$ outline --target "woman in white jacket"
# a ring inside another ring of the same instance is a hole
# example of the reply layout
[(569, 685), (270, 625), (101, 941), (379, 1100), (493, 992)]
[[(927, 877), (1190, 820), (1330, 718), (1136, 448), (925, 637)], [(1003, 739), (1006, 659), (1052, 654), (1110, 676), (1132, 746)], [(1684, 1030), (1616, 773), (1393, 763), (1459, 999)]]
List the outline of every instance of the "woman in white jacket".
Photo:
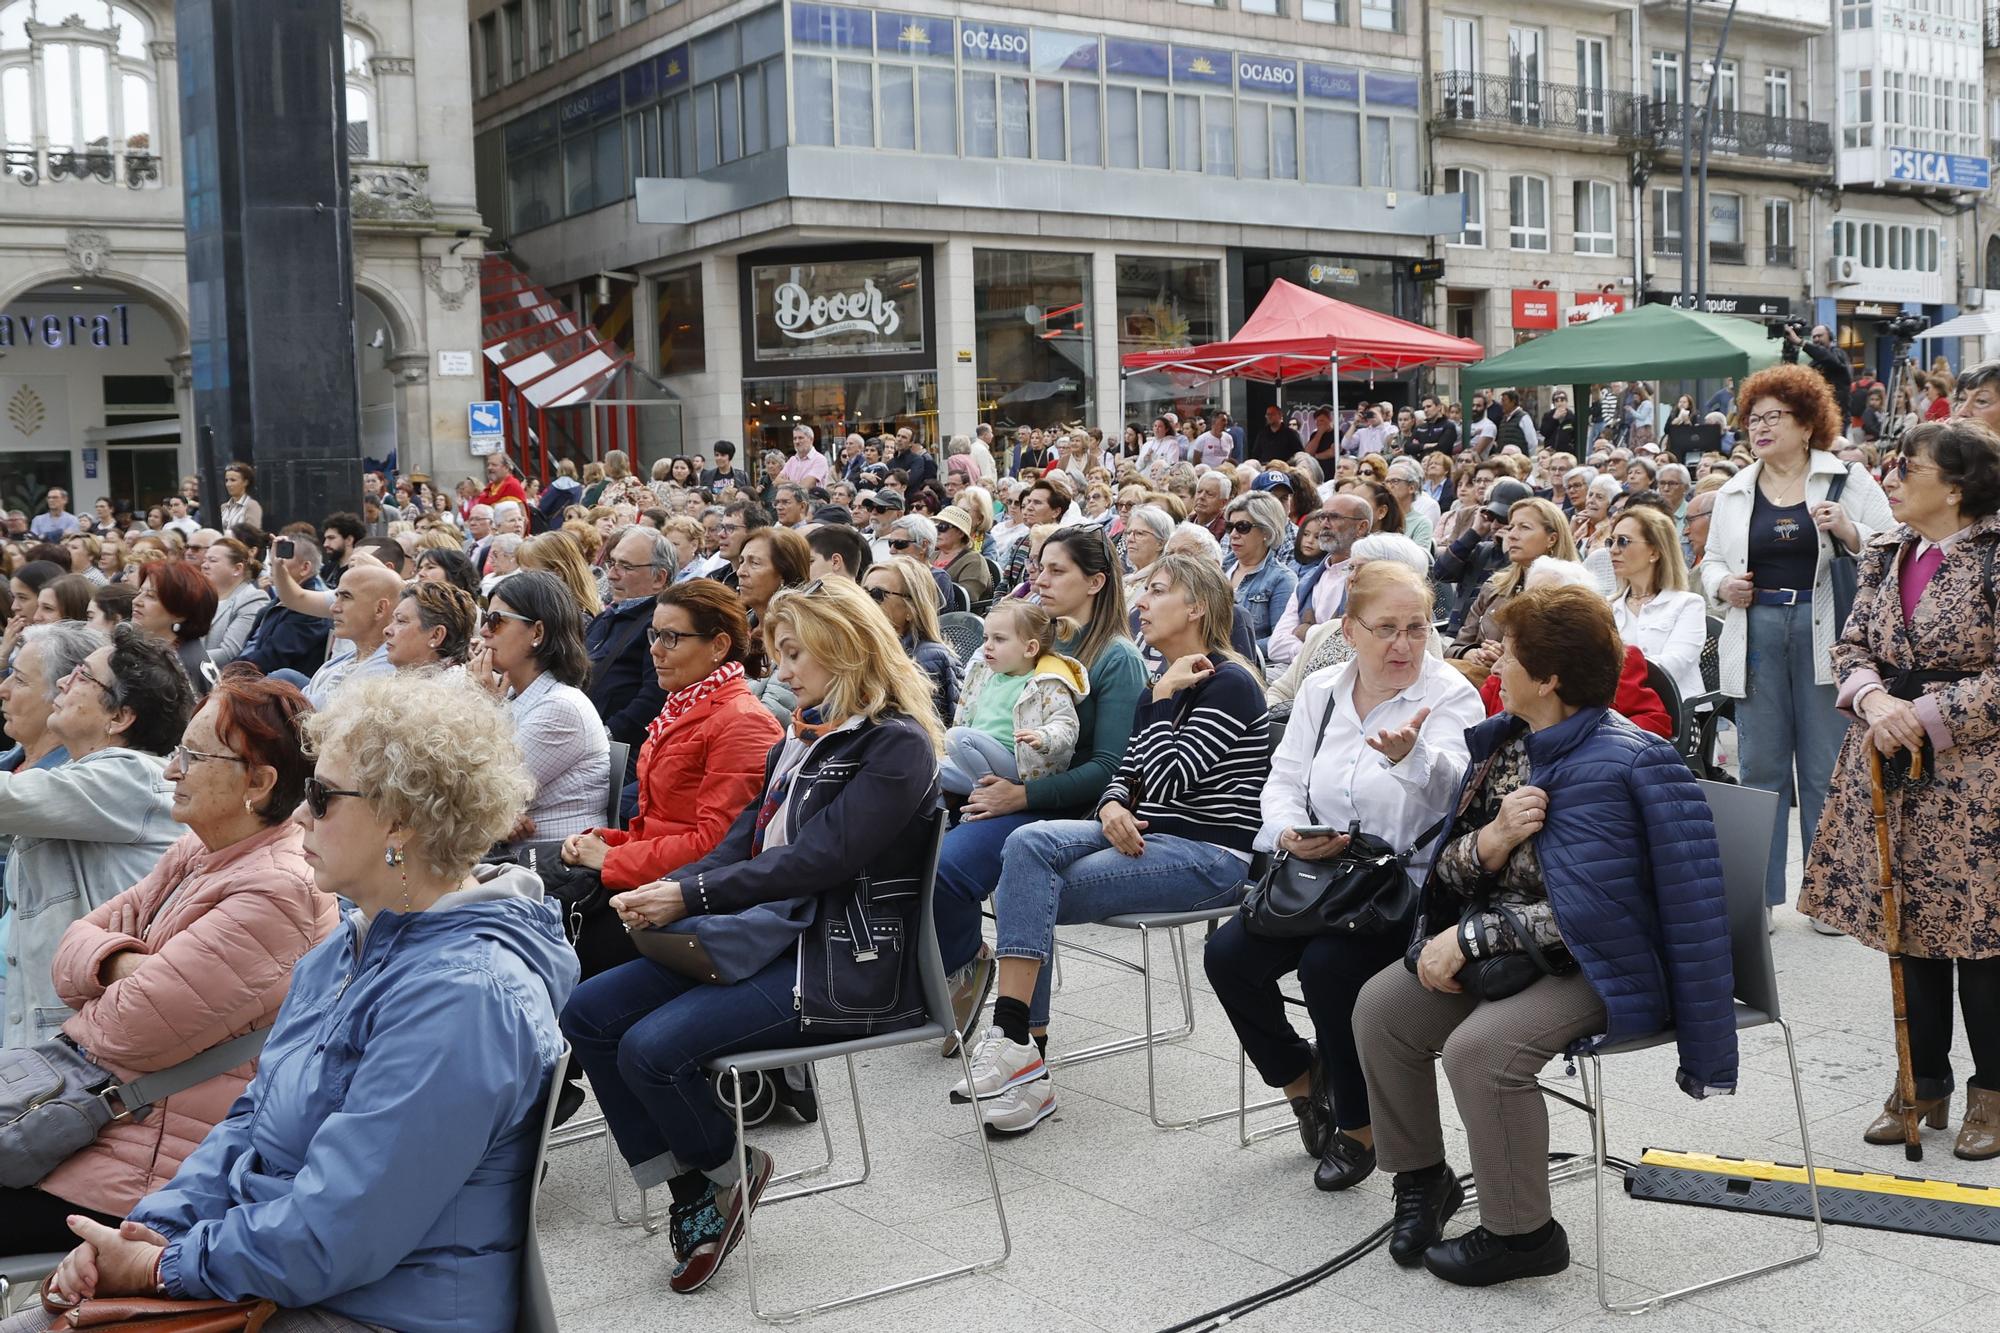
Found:
[(1700, 595), (1690, 590), (1690, 581), (1675, 523), (1665, 512), (1646, 503), (1629, 507), (1614, 523), (1606, 548), (1618, 583), (1611, 601), (1616, 627), (1626, 644), (1638, 647), (1647, 660), (1669, 673), (1683, 701), (1705, 692), (1699, 663), (1706, 640), (1706, 604)]
[[(1835, 542), (1851, 553), (1894, 523), (1885, 495), (1865, 469), (1845, 463), (1833, 453), (1843, 416), (1823, 378), (1807, 366), (1779, 365), (1751, 375), (1739, 389), (1745, 435), (1757, 459), (1717, 492), (1707, 543), (1698, 569), (1705, 595), (1726, 607), (1719, 645), (1720, 692), (1742, 700), (1735, 713), (1742, 740), (1744, 784), (1778, 792), (1786, 811), (1797, 796), (1804, 850), (1809, 852), (1847, 722), (1837, 711), (1831, 652), (1837, 631), (1831, 574)], [(1784, 902), (1788, 843), (1782, 818), (1767, 871), (1767, 904)]]

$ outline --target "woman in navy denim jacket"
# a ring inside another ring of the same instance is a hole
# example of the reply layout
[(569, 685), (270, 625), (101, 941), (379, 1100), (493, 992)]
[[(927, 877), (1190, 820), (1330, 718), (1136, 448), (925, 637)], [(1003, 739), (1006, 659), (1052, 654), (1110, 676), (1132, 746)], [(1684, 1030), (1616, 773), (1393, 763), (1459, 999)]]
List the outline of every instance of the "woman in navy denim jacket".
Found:
[(1295, 590), (1297, 575), (1279, 556), (1288, 534), (1289, 522), (1281, 503), (1265, 492), (1252, 492), (1233, 500), (1225, 511), (1226, 539), (1231, 554), (1224, 564), (1233, 586), (1236, 611), (1262, 653), (1277, 622)]

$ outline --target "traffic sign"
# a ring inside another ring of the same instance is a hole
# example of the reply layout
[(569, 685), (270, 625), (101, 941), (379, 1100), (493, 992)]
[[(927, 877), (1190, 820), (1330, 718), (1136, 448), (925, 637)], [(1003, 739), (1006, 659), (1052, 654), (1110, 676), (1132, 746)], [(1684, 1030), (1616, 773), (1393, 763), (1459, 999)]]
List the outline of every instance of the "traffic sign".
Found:
[(468, 406), (468, 435), (475, 440), (485, 437), (499, 437), (504, 434), (502, 407), (499, 401), (473, 401)]

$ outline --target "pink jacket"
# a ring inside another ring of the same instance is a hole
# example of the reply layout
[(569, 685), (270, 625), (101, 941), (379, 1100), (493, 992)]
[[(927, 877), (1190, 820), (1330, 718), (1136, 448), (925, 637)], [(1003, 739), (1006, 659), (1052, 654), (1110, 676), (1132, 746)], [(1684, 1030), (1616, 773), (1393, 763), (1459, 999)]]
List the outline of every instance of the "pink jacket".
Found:
[[(330, 933), (336, 922), (336, 901), (317, 891), (302, 851), (302, 828), (289, 820), (213, 853), (191, 832), (173, 844), (145, 879), (66, 929), (54, 960), (53, 979), (61, 998), (76, 1011), (62, 1029), (98, 1063), (126, 1078), (170, 1067), (218, 1043), (272, 1021), (286, 994), (293, 964)], [(159, 1103), (140, 1121), (109, 1124), (93, 1144), (52, 1172), (38, 1188), (98, 1211), (122, 1217), (145, 1195), (165, 1184), (242, 1092), (256, 1066), (247, 1064)], [(105, 923), (118, 903), (135, 903), (147, 924), (140, 940), (106, 930)], [(101, 973), (111, 956), (128, 948), (152, 955), (137, 972), (107, 987)]]

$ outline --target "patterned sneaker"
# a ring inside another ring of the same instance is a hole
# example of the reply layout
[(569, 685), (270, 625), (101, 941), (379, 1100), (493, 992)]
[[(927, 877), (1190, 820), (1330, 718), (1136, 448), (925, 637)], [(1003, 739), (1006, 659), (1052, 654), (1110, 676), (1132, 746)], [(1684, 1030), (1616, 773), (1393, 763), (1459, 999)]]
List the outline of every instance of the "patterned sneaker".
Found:
[(982, 1101), (980, 1107), (987, 1134), (991, 1137), (1012, 1137), (1028, 1133), (1056, 1110), (1056, 1101), (1050, 1076), (1045, 1072), (1029, 1081), (1011, 1086), (992, 1099)]
[(715, 1205), (713, 1185), (698, 1201), (687, 1204), (673, 1203), (669, 1209), (668, 1235), (676, 1263), (672, 1276), (679, 1277), (684, 1273), (690, 1256), (699, 1245), (722, 1235), (723, 1220)]
[(949, 1096), (953, 1102), (962, 1104), (975, 1099), (983, 1101), (997, 1096), (1009, 1088), (1042, 1076), (1046, 1067), (1040, 1050), (1033, 1042), (1017, 1043), (1010, 1041), (996, 1025), (989, 1027), (971, 1056), (972, 1089), (969, 1093), (963, 1078), (952, 1089)]
[(707, 1283), (743, 1237), (746, 1220), (757, 1205), (774, 1172), (774, 1161), (768, 1152), (753, 1147), (749, 1151), (749, 1174), (736, 1188), (725, 1193), (712, 1190), (705, 1211), (696, 1215), (689, 1234), (700, 1236), (687, 1258), (670, 1276), (670, 1288), (677, 1294), (689, 1294)]

